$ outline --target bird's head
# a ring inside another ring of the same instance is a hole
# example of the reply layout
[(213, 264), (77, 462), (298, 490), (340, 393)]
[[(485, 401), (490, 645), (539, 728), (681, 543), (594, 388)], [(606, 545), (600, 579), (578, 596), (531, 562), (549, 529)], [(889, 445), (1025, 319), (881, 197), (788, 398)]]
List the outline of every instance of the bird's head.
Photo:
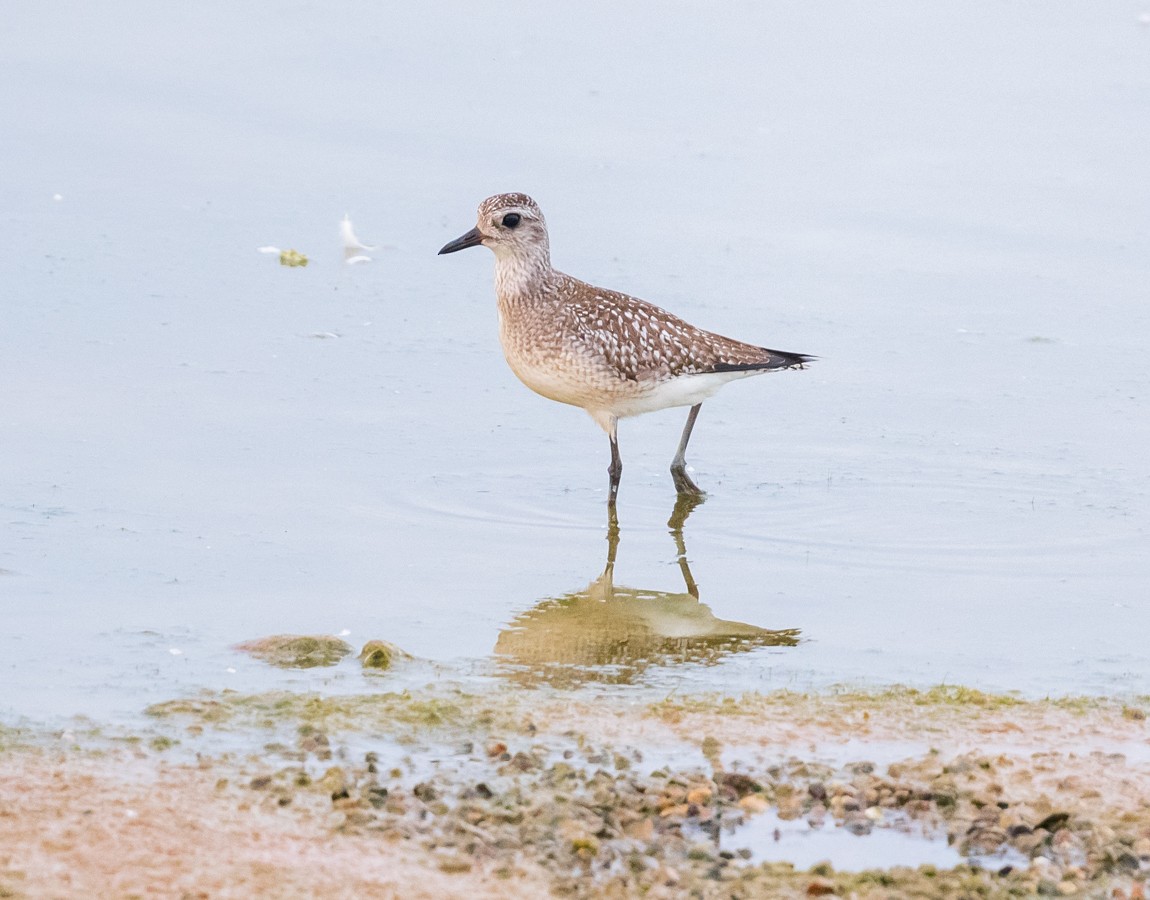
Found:
[(438, 253), (442, 255), (482, 244), (491, 249), (499, 259), (512, 258), (523, 260), (542, 258), (549, 266), (549, 239), (543, 214), (533, 199), (523, 193), (503, 193), (488, 198), (479, 205), (476, 227), (445, 245)]

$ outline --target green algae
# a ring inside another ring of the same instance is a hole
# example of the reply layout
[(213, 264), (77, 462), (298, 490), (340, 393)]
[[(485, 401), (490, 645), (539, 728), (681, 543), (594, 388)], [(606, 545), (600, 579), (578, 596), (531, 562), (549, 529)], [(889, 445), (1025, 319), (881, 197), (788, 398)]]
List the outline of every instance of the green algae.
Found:
[(352, 646), (339, 638), (328, 635), (300, 635), (284, 634), (249, 640), (236, 645), (234, 649), (247, 653), (271, 665), (281, 668), (308, 668), (334, 666), (352, 652)]
[(873, 694), (854, 692), (835, 693), (836, 696), (861, 702), (908, 701), (920, 706), (973, 706), (985, 709), (998, 709), (1020, 705), (1025, 702), (1015, 694), (994, 694), (971, 688), (954, 685), (937, 685), (924, 690), (897, 685)]
[(938, 685), (927, 688), (894, 685), (873, 690), (836, 686), (825, 692), (798, 692), (785, 689), (768, 693), (746, 693), (737, 697), (715, 693), (680, 696), (672, 695), (649, 705), (649, 712), (657, 718), (673, 719), (685, 714), (705, 714), (725, 716), (759, 717), (774, 711), (803, 706), (836, 706), (848, 711), (868, 712), (904, 704), (925, 708), (986, 711), (1051, 708), (1081, 713), (1092, 711), (1114, 710), (1127, 719), (1140, 720), (1146, 718), (1150, 709), (1150, 697), (1137, 697), (1121, 701), (1103, 697), (1075, 696), (1028, 699), (1014, 693), (993, 693), (957, 685)]
[(512, 710), (492, 704), (493, 697), (461, 692), (437, 693), (413, 693), (409, 691), (364, 695), (336, 696), (278, 691), (255, 694), (224, 691), (206, 696), (161, 702), (148, 707), (144, 712), (153, 718), (189, 719), (202, 724), (263, 727), (272, 728), (284, 723), (304, 723), (325, 730), (352, 730), (388, 733), (400, 729), (444, 729), (489, 728), (498, 723), (505, 727), (514, 727)]
[(279, 258), (280, 264), (289, 267), (306, 267), (309, 261), (307, 256), (293, 249), (281, 251)]
[(27, 745), (29, 738), (28, 732), (24, 729), (7, 726), (0, 724), (0, 753), (23, 748)]
[[(548, 704), (548, 694), (494, 689), (469, 692), (461, 689), (436, 687), (422, 690), (341, 696), (278, 691), (250, 694), (228, 690), (175, 699), (150, 705), (145, 712), (155, 718), (178, 719), (199, 725), (274, 728), (287, 723), (308, 723), (327, 730), (392, 733), (440, 729), (520, 729), (534, 712), (560, 720), (579, 706)], [(1028, 699), (1012, 694), (996, 694), (951, 684), (919, 689), (897, 685), (876, 690), (837, 688), (828, 692), (807, 693), (784, 690), (767, 693), (747, 693), (736, 697), (718, 694), (672, 695), (639, 708), (645, 716), (671, 723), (693, 715), (746, 718), (750, 720), (803, 713), (811, 716), (894, 713), (907, 707), (944, 712), (983, 712), (1061, 710), (1073, 713), (1108, 712), (1127, 720), (1140, 721), (1146, 719), (1150, 698), (1139, 697), (1123, 701), (1092, 697)], [(5, 740), (0, 731), (0, 748)], [(373, 652), (370, 643), (364, 651)]]

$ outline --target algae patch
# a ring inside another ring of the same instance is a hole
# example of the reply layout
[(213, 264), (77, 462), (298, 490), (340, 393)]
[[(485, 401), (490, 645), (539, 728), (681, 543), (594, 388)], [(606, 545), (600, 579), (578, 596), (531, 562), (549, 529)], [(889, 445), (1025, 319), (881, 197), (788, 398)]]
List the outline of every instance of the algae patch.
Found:
[(158, 718), (176, 718), (188, 720), (194, 725), (208, 724), (268, 728), (301, 723), (324, 729), (365, 733), (404, 735), (419, 729), (487, 728), (496, 725), (513, 726), (514, 712), (488, 703), (489, 698), (455, 691), (414, 693), (409, 691), (367, 695), (335, 696), (277, 691), (255, 694), (223, 691), (194, 698), (177, 699), (151, 705), (145, 710), (148, 715)]
[(28, 735), (24, 730), (7, 726), (0, 724), (0, 752), (3, 752), (21, 748), (27, 745), (27, 741)]
[(289, 267), (306, 267), (309, 261), (307, 256), (293, 249), (280, 251), (279, 260), (281, 265)]
[(1150, 699), (1141, 696), (1122, 703), (1103, 698), (1074, 696), (1033, 700), (1012, 694), (991, 693), (956, 685), (939, 685), (923, 689), (894, 684), (884, 689), (867, 690), (838, 687), (823, 693), (807, 693), (782, 690), (766, 693), (748, 693), (738, 696), (710, 693), (668, 697), (650, 704), (648, 712), (657, 718), (673, 722), (690, 715), (732, 716), (756, 718), (771, 714), (830, 714), (853, 715), (888, 714), (898, 710), (917, 709), (935, 714), (956, 713), (998, 713), (1014, 710), (1035, 713), (1045, 709), (1054, 709), (1077, 713), (1118, 709), (1126, 719), (1142, 721), (1150, 707)]
[(413, 658), (396, 645), (382, 640), (371, 640), (366, 643), (359, 654), (358, 658), (365, 669), (380, 671), (389, 670), (395, 662)]
[(298, 635), (284, 634), (249, 640), (236, 645), (234, 649), (244, 652), (269, 664), (281, 668), (309, 668), (331, 666), (335, 665), (352, 652), (352, 646), (339, 638), (328, 635)]

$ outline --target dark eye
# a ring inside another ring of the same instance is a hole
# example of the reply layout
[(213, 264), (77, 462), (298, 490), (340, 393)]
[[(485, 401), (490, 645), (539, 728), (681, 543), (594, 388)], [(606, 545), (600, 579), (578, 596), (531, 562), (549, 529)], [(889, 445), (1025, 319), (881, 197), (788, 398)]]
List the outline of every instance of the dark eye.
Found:
[(518, 213), (507, 213), (502, 219), (502, 225), (510, 229), (514, 229), (520, 223), (521, 217)]

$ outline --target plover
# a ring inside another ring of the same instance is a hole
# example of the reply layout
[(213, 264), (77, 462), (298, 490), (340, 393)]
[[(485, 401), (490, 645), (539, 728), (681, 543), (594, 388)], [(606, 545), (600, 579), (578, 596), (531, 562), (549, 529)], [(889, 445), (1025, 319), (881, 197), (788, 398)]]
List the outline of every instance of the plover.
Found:
[(702, 497), (703, 493), (687, 474), (685, 452), (702, 403), (727, 382), (774, 370), (803, 367), (811, 356), (759, 347), (697, 328), (653, 304), (619, 292), (599, 288), (555, 270), (551, 265), (548, 233), (542, 211), (532, 198), (520, 192), (490, 196), (479, 205), (477, 226), (440, 249), (440, 255), (483, 244), (496, 256), (495, 281), (502, 347), (509, 366), (523, 383), (546, 398), (584, 408), (608, 434), (611, 449), (609, 505), (616, 502), (622, 468), (617, 432), (620, 419), (671, 407), (691, 407), (670, 471), (679, 494)]

